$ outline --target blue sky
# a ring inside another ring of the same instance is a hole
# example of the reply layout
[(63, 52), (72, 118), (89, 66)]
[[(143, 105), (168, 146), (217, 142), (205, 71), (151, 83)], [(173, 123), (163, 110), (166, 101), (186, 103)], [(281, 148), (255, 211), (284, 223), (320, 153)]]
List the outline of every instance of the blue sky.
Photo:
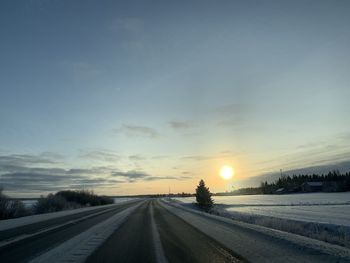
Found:
[(350, 5), (347, 1), (68, 1), (1, 1), (0, 6), (0, 169), (2, 183), (12, 195), (36, 195), (56, 190), (47, 186), (55, 181), (57, 189), (83, 186), (106, 194), (125, 194), (167, 192), (170, 185), (177, 191), (192, 191), (200, 178), (204, 178), (215, 192), (227, 189), (227, 184), (218, 177), (220, 165), (229, 164), (235, 168), (236, 175), (232, 183), (237, 187), (243, 186), (249, 177), (280, 170), (297, 169), (307, 166), (333, 164), (350, 159), (350, 124), (348, 120), (350, 89), (349, 15)]

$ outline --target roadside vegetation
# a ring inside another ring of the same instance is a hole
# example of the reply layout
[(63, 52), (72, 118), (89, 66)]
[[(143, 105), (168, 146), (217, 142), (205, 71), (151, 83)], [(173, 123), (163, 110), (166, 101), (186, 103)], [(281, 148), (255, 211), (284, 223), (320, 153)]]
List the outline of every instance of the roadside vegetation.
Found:
[(115, 202), (112, 198), (105, 196), (99, 196), (95, 194), (91, 191), (84, 190), (70, 191), (72, 190), (61, 191), (54, 194), (50, 194), (46, 196), (41, 196), (37, 203), (33, 207), (29, 208), (25, 208), (24, 204), (19, 200), (15, 200), (11, 199), (4, 194), (3, 193), (2, 189), (0, 189), (0, 220), (8, 219), (30, 215), (54, 212), (85, 207), (112, 204)]
[(60, 211), (70, 209), (74, 209), (83, 207), (103, 205), (110, 204), (114, 203), (113, 199), (105, 196), (99, 196), (95, 194), (91, 191), (83, 190), (75, 191), (68, 190), (64, 191), (60, 191), (55, 194), (50, 194), (45, 197), (41, 197), (38, 201), (33, 207), (35, 214), (46, 213)]
[(7, 219), (24, 216), (29, 214), (30, 213), (26, 210), (24, 205), (22, 201), (16, 200), (12, 200), (7, 197), (3, 192), (3, 188), (0, 188), (0, 220)]
[(202, 180), (200, 180), (199, 184), (196, 189), (196, 197), (197, 205), (203, 210), (208, 211), (212, 208), (214, 203), (213, 202), (212, 195), (208, 187), (206, 187), (205, 182)]

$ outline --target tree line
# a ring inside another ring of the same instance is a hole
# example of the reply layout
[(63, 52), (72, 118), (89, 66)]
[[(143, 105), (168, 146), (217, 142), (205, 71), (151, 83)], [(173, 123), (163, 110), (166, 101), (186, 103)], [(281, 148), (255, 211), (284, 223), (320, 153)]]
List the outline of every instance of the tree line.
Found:
[(306, 174), (294, 175), (291, 176), (287, 175), (283, 175), (272, 183), (268, 183), (267, 181), (261, 182), (260, 186), (256, 187), (242, 188), (235, 191), (231, 192), (231, 194), (265, 194), (288, 193), (313, 192), (341, 192), (350, 191), (350, 172), (345, 173), (341, 174), (338, 170), (327, 173), (326, 175), (313, 174), (311, 175)]

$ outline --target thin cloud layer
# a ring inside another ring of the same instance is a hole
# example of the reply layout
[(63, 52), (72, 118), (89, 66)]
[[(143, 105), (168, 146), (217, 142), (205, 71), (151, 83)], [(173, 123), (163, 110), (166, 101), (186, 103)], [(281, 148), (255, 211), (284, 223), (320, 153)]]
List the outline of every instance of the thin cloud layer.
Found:
[(120, 128), (116, 129), (114, 129), (114, 132), (123, 134), (129, 137), (143, 137), (154, 138), (159, 136), (159, 133), (154, 129), (150, 127), (143, 126), (129, 125), (122, 125)]
[(189, 176), (154, 176), (141, 171), (132, 171), (122, 172), (118, 171), (120, 172), (113, 172), (112, 175), (118, 177), (126, 178), (129, 181), (127, 182), (144, 181), (148, 181), (167, 180), (186, 180), (192, 178)]
[(141, 179), (146, 177), (150, 177), (151, 175), (148, 174), (143, 172), (135, 171), (131, 171), (123, 172), (119, 171), (117, 172), (113, 172), (112, 175), (115, 176), (126, 178), (129, 180), (127, 181), (134, 181), (138, 179)]
[[(39, 195), (68, 189), (81, 189), (85, 188), (92, 189), (118, 187), (122, 184), (144, 181), (171, 180), (186, 180), (190, 178), (189, 176), (155, 176), (145, 172), (132, 170), (124, 172), (113, 167), (103, 166), (88, 168), (72, 168), (68, 169), (59, 167), (57, 163), (41, 153), (40, 155), (4, 155), (0, 156), (0, 167), (1, 185), (8, 193), (27, 193)], [(108, 159), (110, 158), (114, 159), (115, 156), (98, 151), (90, 153), (88, 157), (97, 156)], [(143, 160), (144, 156), (132, 155), (128, 157), (131, 160)], [(51, 158), (56, 155), (50, 155)]]
[(59, 162), (59, 161), (62, 157), (61, 155), (57, 155), (52, 153), (43, 153), (39, 155), (20, 154), (4, 155), (0, 155), (0, 167), (1, 165), (16, 166), (21, 166), (37, 164), (53, 164)]
[(81, 158), (84, 158), (96, 161), (115, 162), (119, 161), (121, 158), (122, 157), (112, 151), (104, 150), (93, 150), (91, 151), (86, 151), (88, 152), (82, 151), (82, 153), (80, 155)]
[(33, 169), (33, 171), (21, 172), (6, 173), (1, 175), (1, 184), (3, 188), (7, 191), (37, 192), (38, 194), (50, 192), (68, 189), (74, 189), (91, 188), (100, 187), (104, 185), (108, 185), (115, 184), (123, 182), (112, 178), (99, 176), (98, 178), (91, 178), (87, 176), (80, 174), (72, 174), (68, 171), (56, 169), (46, 170), (47, 171), (42, 170), (39, 172)]
[(129, 160), (134, 161), (142, 161), (147, 159), (147, 158), (141, 155), (131, 155), (127, 158), (129, 158)]
[(194, 126), (193, 123), (182, 121), (171, 121), (168, 123), (173, 129), (178, 130), (182, 130), (192, 128)]
[(4, 155), (0, 156), (0, 167), (1, 185), (6, 191), (13, 192), (19, 192), (43, 194), (44, 193), (66, 189), (70, 189), (93, 188), (105, 185), (117, 184), (123, 182), (110, 177), (111, 169), (106, 167), (95, 167), (87, 169), (78, 168), (65, 169), (57, 166), (61, 163), (55, 161), (59, 155), (55, 154), (49, 154), (45, 153), (38, 155), (20, 155), (16, 154), (10, 155)]

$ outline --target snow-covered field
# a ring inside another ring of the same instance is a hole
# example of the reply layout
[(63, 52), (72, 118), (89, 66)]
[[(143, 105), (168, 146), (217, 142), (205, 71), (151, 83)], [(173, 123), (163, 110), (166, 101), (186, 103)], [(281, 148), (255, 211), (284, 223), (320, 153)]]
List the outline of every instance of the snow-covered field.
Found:
[(273, 217), (283, 218), (296, 220), (301, 221), (313, 222), (329, 224), (341, 225), (350, 226), (350, 205), (317, 205), (313, 206), (257, 206), (235, 207), (225, 209), (229, 212), (238, 212), (250, 214), (255, 214)]
[[(214, 196), (213, 198), (215, 203), (219, 204), (223, 204), (236, 206), (255, 205), (312, 205), (335, 204), (346, 204), (350, 205), (350, 192), (346, 192), (342, 193), (313, 193), (301, 194), (279, 195), (248, 195), (226, 196)], [(173, 198), (181, 201), (186, 203), (190, 203), (195, 202), (195, 197), (187, 197), (185, 198)]]
[[(214, 202), (218, 205), (214, 208), (213, 213), (222, 216), (245, 222), (264, 226), (298, 234), (303, 235), (325, 241), (350, 247), (350, 191), (343, 193), (316, 193), (302, 194), (280, 195), (251, 195), (229, 196), (213, 196)], [(195, 202), (195, 197), (187, 198), (173, 198), (173, 201), (182, 203), (184, 206), (191, 207), (191, 203)]]
[[(261, 215), (265, 216), (290, 219), (302, 221), (323, 223), (350, 226), (350, 192), (343, 193), (315, 193), (303, 194), (281, 195), (251, 195), (229, 196), (214, 196), (214, 203), (225, 205), (226, 212), (237, 212), (254, 215)], [(196, 202), (194, 197), (190, 197), (188, 198), (173, 198), (179, 201), (186, 203)]]
[(26, 208), (30, 208), (34, 206), (37, 202), (37, 201), (36, 199), (30, 200), (26, 199), (28, 200), (21, 200)]

